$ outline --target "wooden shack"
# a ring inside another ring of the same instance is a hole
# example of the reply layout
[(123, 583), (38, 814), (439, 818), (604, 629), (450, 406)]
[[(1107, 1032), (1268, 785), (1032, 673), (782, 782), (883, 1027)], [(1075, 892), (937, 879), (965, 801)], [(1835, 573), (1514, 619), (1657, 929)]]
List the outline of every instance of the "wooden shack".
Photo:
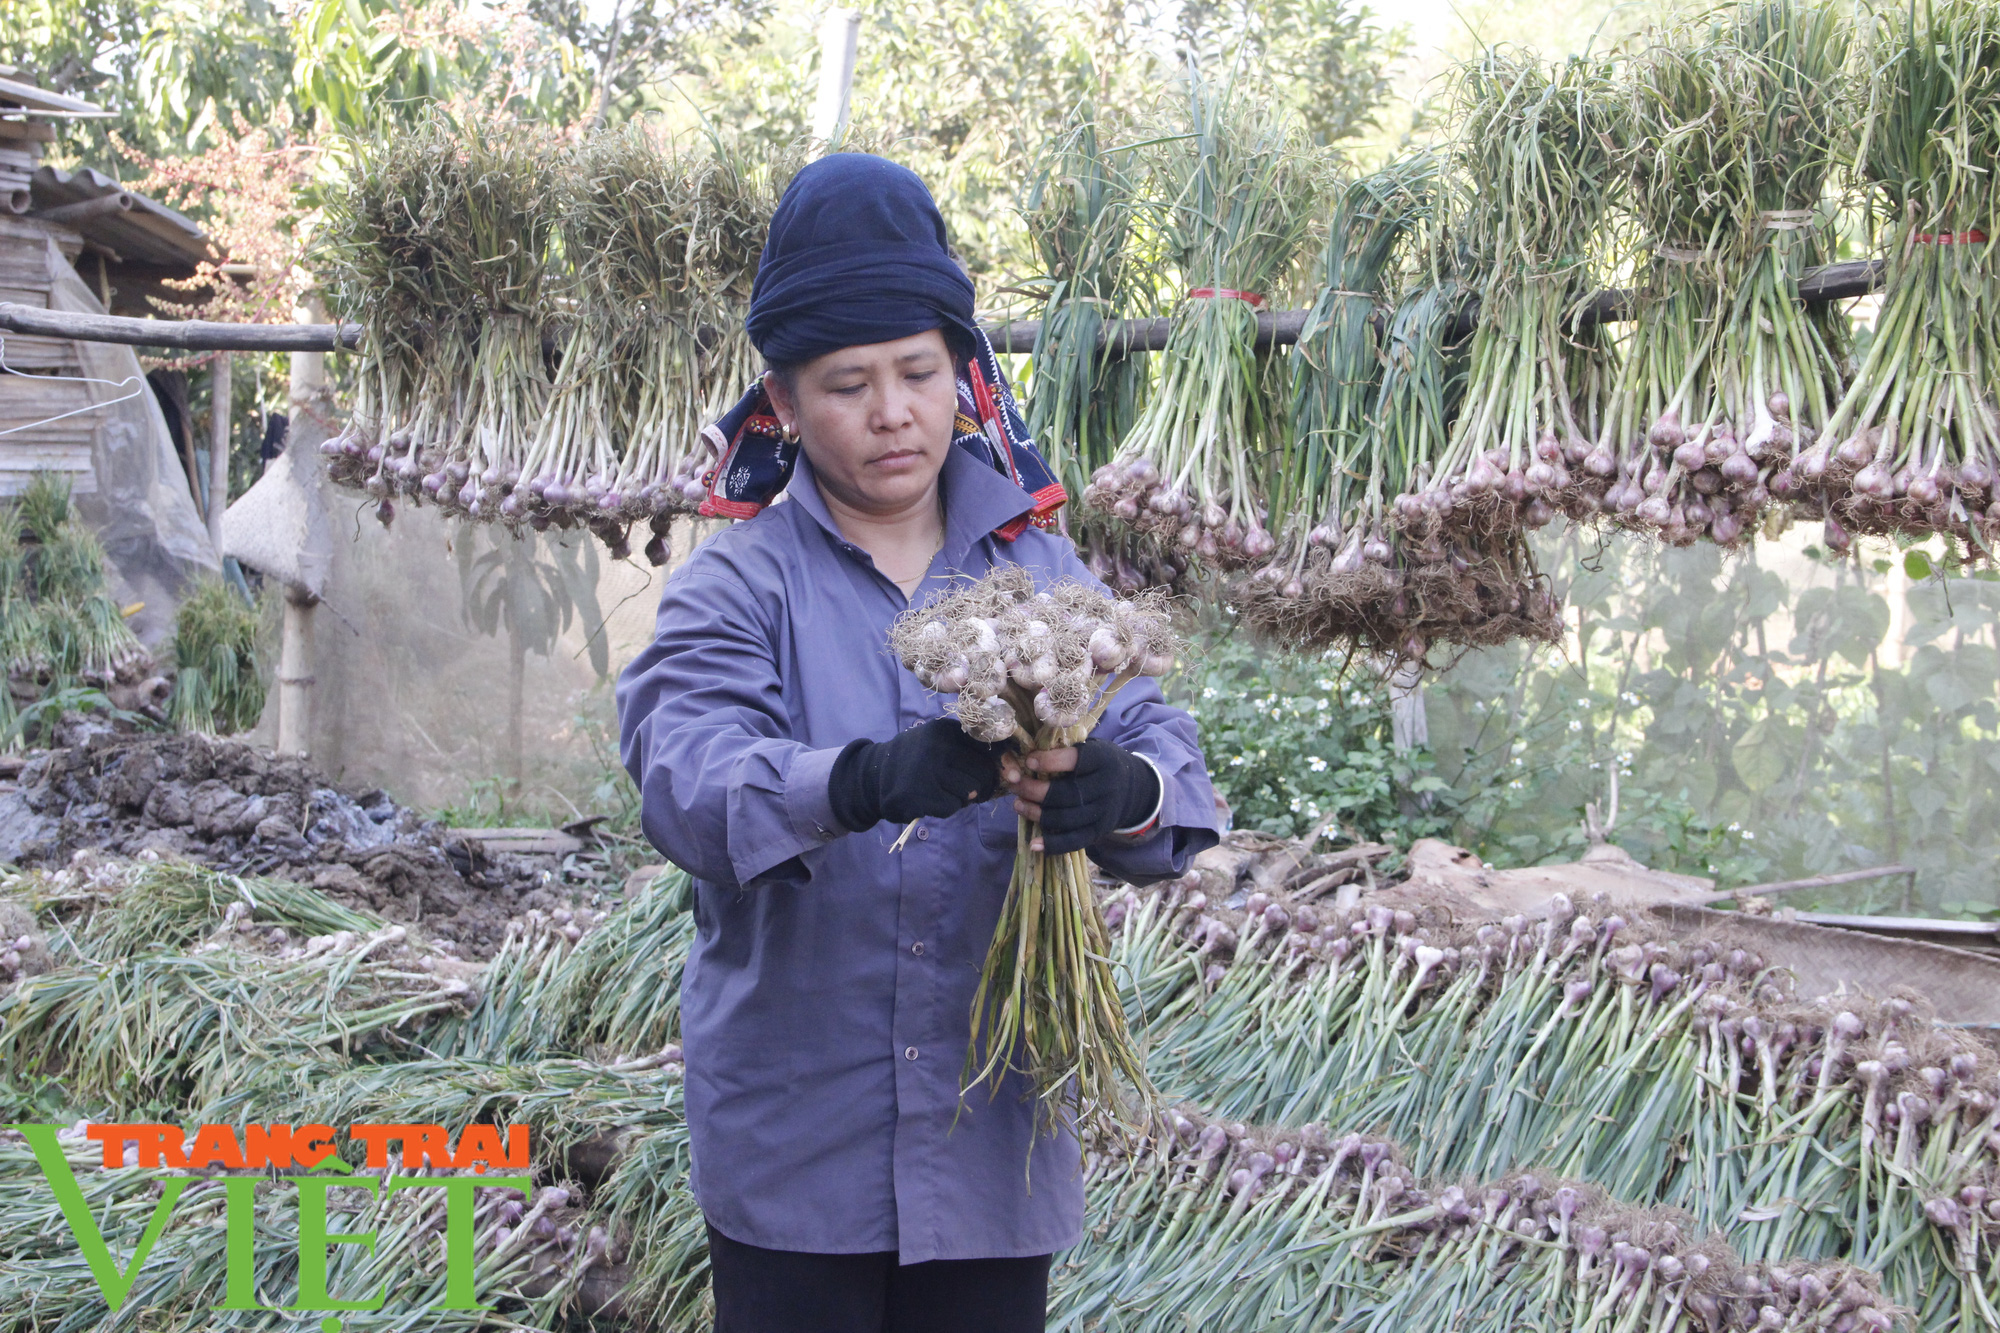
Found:
[[(187, 576), (220, 566), (189, 487), (189, 476), (137, 357), (130, 347), (0, 333), (0, 499), (18, 495), (37, 472), (54, 471), (69, 479), (79, 513), (97, 532), (110, 560), (115, 592), (148, 605), (138, 631), (149, 639), (161, 632)], [(190, 276), (209, 253), (207, 240), (193, 221), (93, 170), (60, 170), (41, 162), (42, 147), (53, 140), (49, 119), (101, 114), (95, 106), (11, 79), (0, 68), (0, 301), (65, 312), (147, 314), (145, 295), (165, 278)]]

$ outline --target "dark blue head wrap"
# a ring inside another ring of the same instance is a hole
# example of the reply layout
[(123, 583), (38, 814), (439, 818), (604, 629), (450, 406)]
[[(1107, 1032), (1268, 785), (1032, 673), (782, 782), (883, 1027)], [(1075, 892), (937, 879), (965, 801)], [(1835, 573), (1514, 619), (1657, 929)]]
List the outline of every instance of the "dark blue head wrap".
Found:
[(767, 359), (782, 364), (802, 362), (842, 347), (888, 342), (940, 327), (970, 336), (974, 327), (974, 289), (970, 279), (949, 252), (943, 218), (923, 181), (906, 167), (867, 153), (841, 153), (826, 156), (799, 170), (775, 210), (761, 256), (745, 327), (751, 341)]
[[(956, 346), (958, 409), (953, 428), (954, 442), (1028, 492), (1032, 511), (995, 532), (1010, 541), (1031, 523), (1050, 527), (1067, 496), (1036, 447), (986, 334), (975, 322), (973, 283), (947, 251), (943, 218), (924, 183), (909, 169), (870, 154), (830, 154), (799, 171), (773, 215), (745, 325), (753, 345), (774, 363), (795, 364), (844, 347), (888, 342), (940, 327)], [(783, 434), (760, 377), (733, 408), (700, 432), (713, 461), (700, 478), (709, 491), (698, 510), (703, 516), (746, 519), (761, 511), (789, 482), (800, 445)]]

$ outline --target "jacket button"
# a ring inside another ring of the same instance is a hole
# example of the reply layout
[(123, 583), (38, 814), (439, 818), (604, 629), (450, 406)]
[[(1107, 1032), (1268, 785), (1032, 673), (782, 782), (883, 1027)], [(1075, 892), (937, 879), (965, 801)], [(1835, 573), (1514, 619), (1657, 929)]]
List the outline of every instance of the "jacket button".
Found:
[(914, 955), (921, 956), (925, 953), (925, 945), (920, 941), (913, 943), (911, 950)]
[(928, 828), (924, 826), (920, 826), (915, 834), (919, 841), (927, 841), (929, 835)]
[(904, 1055), (907, 1061), (915, 1061), (919, 1055), (918, 1047), (910, 1046), (905, 1048)]

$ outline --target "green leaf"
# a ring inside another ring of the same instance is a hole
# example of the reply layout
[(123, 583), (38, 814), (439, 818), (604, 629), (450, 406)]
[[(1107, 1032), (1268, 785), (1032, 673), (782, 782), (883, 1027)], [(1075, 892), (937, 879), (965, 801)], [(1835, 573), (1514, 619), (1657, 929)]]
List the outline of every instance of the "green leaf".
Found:
[(1921, 580), (1929, 577), (1933, 572), (1933, 566), (1930, 557), (1925, 551), (1913, 549), (1905, 553), (1903, 563), (1905, 572), (1911, 580)]
[(1944, 809), (1948, 800), (1948, 793), (1935, 784), (1925, 783), (1906, 789), (1904, 795), (1911, 808), (1922, 817), (1928, 819)]
[(1738, 777), (1751, 792), (1761, 792), (1781, 778), (1787, 767), (1785, 738), (1777, 734), (1783, 729), (1768, 717), (1759, 719), (1733, 744), (1731, 756)]

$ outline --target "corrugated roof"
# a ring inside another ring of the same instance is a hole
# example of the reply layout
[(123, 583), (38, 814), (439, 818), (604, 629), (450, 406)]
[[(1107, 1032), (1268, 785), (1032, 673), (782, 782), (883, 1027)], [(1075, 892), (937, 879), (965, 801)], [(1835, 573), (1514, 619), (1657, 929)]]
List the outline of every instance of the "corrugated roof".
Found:
[(60, 224), (115, 253), (121, 261), (183, 267), (191, 272), (202, 259), (220, 258), (199, 226), (185, 215), (130, 190), (108, 176), (89, 168), (67, 171), (43, 165), (31, 177), (32, 210), (29, 216), (48, 210), (124, 194), (131, 196), (131, 207), (64, 221)]
[(65, 118), (109, 116), (113, 114), (89, 102), (60, 94), (8, 78), (0, 77), (0, 112), (15, 111), (54, 113)]

